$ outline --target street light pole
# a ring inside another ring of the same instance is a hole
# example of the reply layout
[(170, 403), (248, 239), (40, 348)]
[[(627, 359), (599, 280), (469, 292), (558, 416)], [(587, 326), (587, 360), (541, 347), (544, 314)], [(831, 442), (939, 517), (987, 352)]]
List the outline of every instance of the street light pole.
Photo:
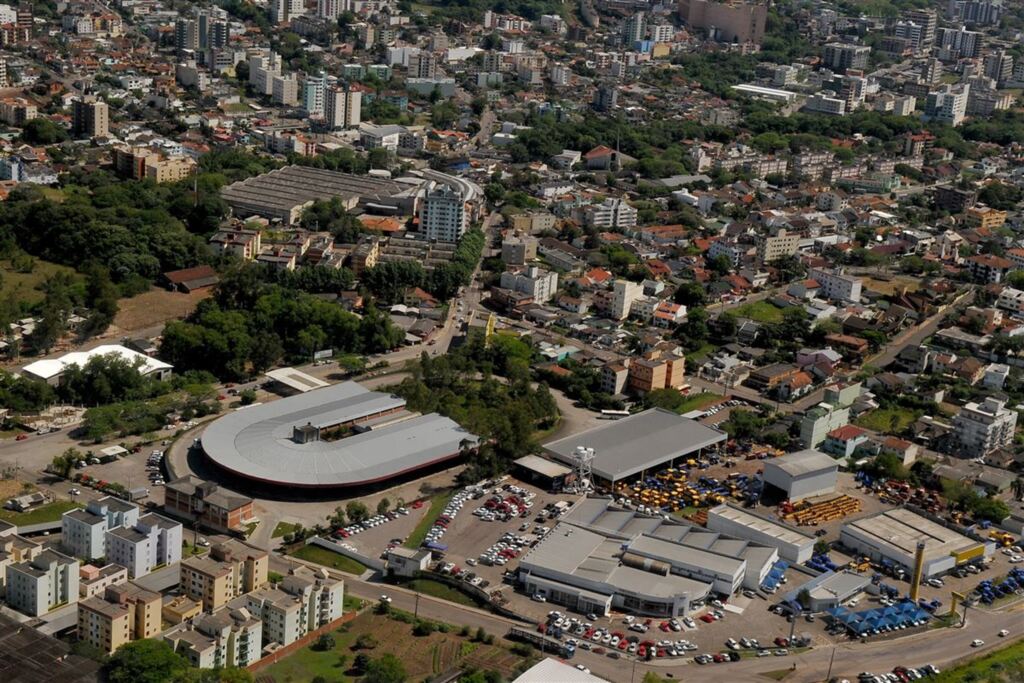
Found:
[(415, 597), (414, 618), (418, 620), (418, 608), (419, 604), (420, 594), (417, 592), (415, 595)]
[(825, 679), (826, 683), (831, 680), (831, 674), (833, 666), (834, 659), (836, 651), (836, 647), (837, 646), (833, 645), (830, 658), (828, 670), (827, 674)]

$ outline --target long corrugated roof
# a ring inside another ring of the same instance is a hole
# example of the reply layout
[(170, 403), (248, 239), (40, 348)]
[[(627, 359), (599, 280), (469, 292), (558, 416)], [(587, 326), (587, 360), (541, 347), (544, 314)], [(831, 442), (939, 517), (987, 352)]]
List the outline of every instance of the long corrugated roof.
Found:
[(306, 487), (332, 487), (379, 481), (441, 461), (458, 453), (464, 441), (476, 444), (477, 438), (448, 418), (433, 414), (396, 419), (371, 430), (334, 441), (316, 440), (301, 444), (293, 440), (293, 428), (310, 425), (325, 428), (371, 417), (387, 411), (400, 411), (406, 402), (400, 397), (367, 390), (354, 382), (345, 382), (269, 403), (249, 407), (224, 416), (207, 427), (201, 438), (204, 451), (213, 462), (238, 475), (267, 482)]
[(701, 449), (726, 440), (726, 434), (667, 410), (654, 408), (544, 445), (553, 458), (570, 464), (574, 462), (576, 447), (583, 446), (593, 448), (595, 452), (592, 468), (594, 475), (613, 481), (628, 477), (663, 464), (672, 459), (692, 454)]

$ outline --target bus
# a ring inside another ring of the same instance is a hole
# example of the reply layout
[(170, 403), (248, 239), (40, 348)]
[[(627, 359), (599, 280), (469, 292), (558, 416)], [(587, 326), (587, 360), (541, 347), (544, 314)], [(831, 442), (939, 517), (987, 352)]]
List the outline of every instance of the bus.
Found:
[(601, 410), (601, 419), (607, 419), (616, 420), (630, 415), (629, 411), (625, 410), (616, 410), (605, 409)]

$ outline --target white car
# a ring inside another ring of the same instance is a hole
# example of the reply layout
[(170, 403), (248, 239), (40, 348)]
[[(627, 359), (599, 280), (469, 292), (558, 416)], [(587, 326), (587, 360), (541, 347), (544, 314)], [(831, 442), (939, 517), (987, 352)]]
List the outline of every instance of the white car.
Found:
[(1007, 629), (1003, 629), (998, 632), (998, 636), (1001, 637), (1005, 637), (1009, 635), (1009, 631)]
[(386, 594), (382, 594), (380, 597), (380, 602), (388, 604), (392, 603), (392, 599), (388, 596)]
[(1024, 561), (1024, 556), (1018, 555), (1011, 555), (1009, 558), (1009, 562), (1012, 563), (1019, 563), (1023, 561)]
[(983, 640), (979, 639), (976, 639), (971, 642), (971, 647), (977, 648), (982, 646), (985, 644)]

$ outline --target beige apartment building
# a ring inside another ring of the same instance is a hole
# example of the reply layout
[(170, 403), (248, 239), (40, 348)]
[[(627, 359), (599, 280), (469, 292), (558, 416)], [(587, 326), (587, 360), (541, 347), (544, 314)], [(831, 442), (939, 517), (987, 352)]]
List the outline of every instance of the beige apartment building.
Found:
[(78, 639), (110, 654), (129, 641), (156, 636), (161, 631), (161, 594), (146, 590), (132, 583), (108, 587), (103, 595), (86, 598), (78, 603)]
[(239, 541), (227, 541), (212, 547), (208, 556), (183, 559), (180, 565), (180, 587), (182, 592), (191, 599), (201, 601), (205, 611), (218, 609), (233, 599), (263, 586), (268, 582), (269, 554)]

